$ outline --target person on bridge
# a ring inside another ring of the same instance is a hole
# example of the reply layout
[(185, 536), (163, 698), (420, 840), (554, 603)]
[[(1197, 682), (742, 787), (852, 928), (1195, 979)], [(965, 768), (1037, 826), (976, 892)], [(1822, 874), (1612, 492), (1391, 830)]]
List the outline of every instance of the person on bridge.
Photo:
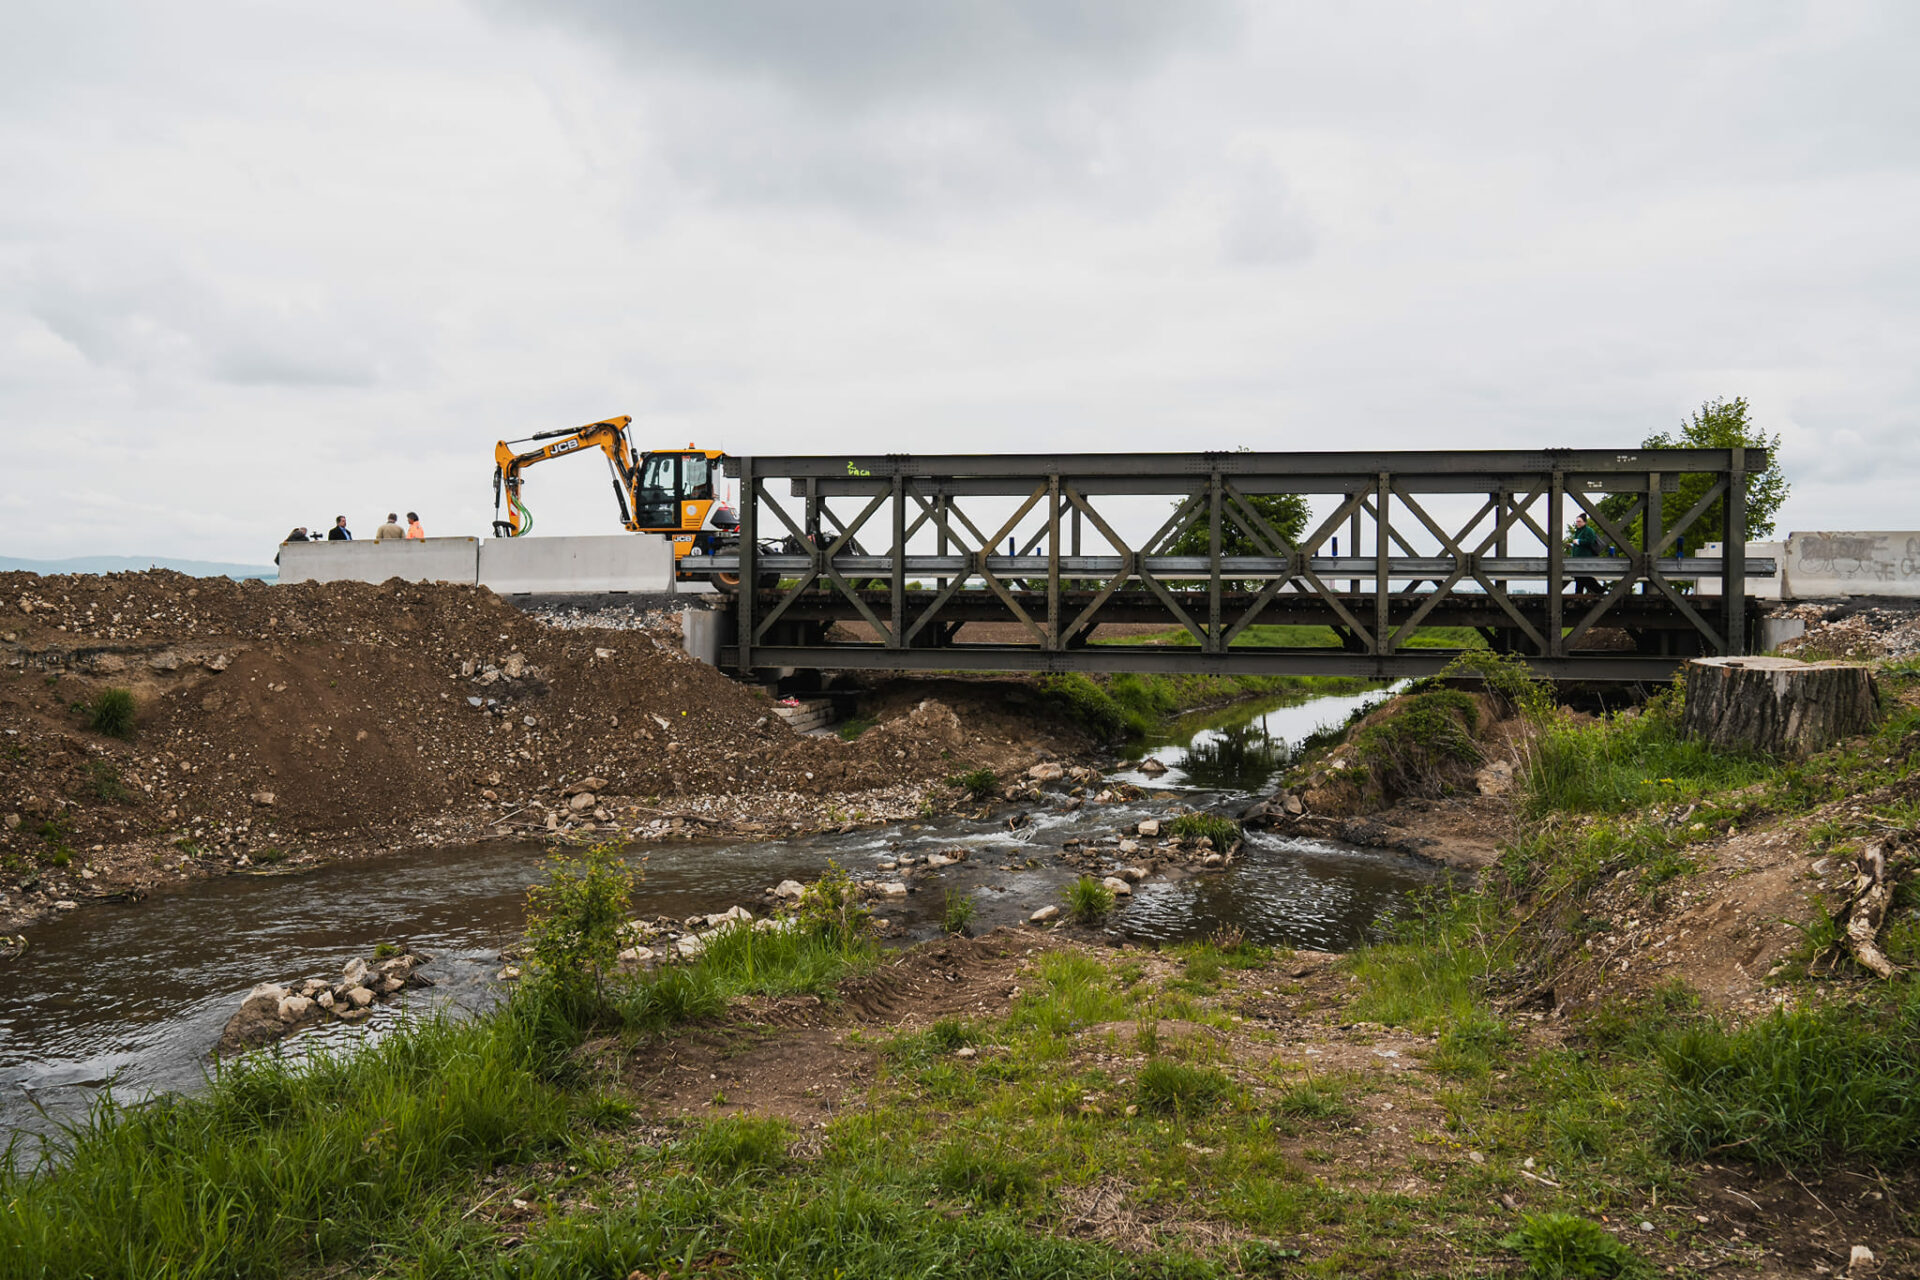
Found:
[(385, 524), (381, 525), (376, 532), (376, 541), (395, 540), (404, 540), (407, 536), (406, 531), (398, 522), (397, 513), (389, 513)]
[(409, 511), (407, 515), (408, 524), (406, 531), (406, 538), (410, 540), (424, 540), (427, 536), (421, 524), (418, 513)]
[[(1571, 558), (1598, 558), (1601, 553), (1598, 535), (1589, 522), (1586, 514), (1582, 513), (1574, 518), (1569, 551)], [(1600, 584), (1595, 578), (1582, 576), (1574, 579), (1575, 592), (1582, 594), (1600, 594), (1602, 589)]]
[(336, 525), (328, 531), (327, 540), (336, 541), (348, 541), (353, 540), (353, 536), (347, 527), (347, 517), (340, 515), (336, 517)]

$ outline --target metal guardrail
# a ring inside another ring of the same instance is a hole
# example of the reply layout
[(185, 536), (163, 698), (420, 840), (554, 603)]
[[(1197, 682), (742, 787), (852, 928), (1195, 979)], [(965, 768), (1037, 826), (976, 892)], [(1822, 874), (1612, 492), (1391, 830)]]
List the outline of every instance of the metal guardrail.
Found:
[[(1594, 450), (728, 458), (727, 472), (741, 482), (741, 549), (706, 566), (752, 585), (792, 577), (789, 586), (740, 590), (723, 660), (744, 670), (767, 666), (1266, 671), (1364, 668), (1371, 674), (1412, 674), (1442, 666), (1447, 656), (1406, 643), (1450, 609), (1491, 617), (1483, 633), (1548, 673), (1647, 679), (1674, 665), (1676, 648), (1722, 655), (1746, 651), (1745, 477), (1767, 465), (1762, 449), (1709, 450)], [(1136, 616), (1144, 594), (1193, 640), (1191, 646), (1144, 654), (1086, 642), (1123, 598)], [(1342, 642), (1340, 651), (1256, 648), (1234, 642), (1282, 603), (1297, 616), (1304, 596)], [(975, 621), (983, 591), (1026, 641), (988, 646), (959, 641), (955, 606), (964, 598)], [(1297, 540), (1272, 527), (1251, 500), (1270, 493), (1318, 496), (1318, 516)], [(1174, 510), (1150, 536), (1122, 536), (1108, 497), (1171, 496)], [(1575, 560), (1566, 554), (1562, 531), (1572, 513), (1584, 512), (1616, 555)], [(1600, 626), (1663, 636), (1655, 652), (1591, 649), (1592, 632)], [(873, 641), (829, 640), (821, 620), (832, 615), (866, 627)], [(1725, 561), (1675, 554), (1688, 534), (1727, 546)], [(1183, 533), (1206, 528), (1207, 555), (1171, 555)], [(1221, 554), (1225, 526), (1236, 526), (1259, 555)], [(1666, 501), (1685, 477), (1692, 477), (1689, 509), (1671, 520)], [(1703, 577), (1724, 583), (1720, 597), (1693, 596), (1682, 588)], [(980, 499), (998, 499), (1013, 512), (976, 520)], [(1575, 577), (1603, 587), (1582, 597), (1563, 594)], [(1466, 494), (1472, 515), (1440, 518)], [(1349, 555), (1330, 553), (1344, 532)]]

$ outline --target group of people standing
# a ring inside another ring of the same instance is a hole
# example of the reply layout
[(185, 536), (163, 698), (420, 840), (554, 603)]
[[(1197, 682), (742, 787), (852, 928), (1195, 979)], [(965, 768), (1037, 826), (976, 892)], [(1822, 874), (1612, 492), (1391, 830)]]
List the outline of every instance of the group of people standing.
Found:
[[(399, 524), (397, 513), (388, 513), (385, 523), (375, 533), (375, 541), (396, 540), (423, 540), (427, 537), (417, 513), (408, 511), (406, 527)], [(350, 541), (355, 539), (347, 524), (347, 516), (341, 515), (336, 517), (335, 525), (324, 534), (310, 531), (305, 526), (295, 527), (283, 541), (296, 542), (327, 540), (332, 541)]]

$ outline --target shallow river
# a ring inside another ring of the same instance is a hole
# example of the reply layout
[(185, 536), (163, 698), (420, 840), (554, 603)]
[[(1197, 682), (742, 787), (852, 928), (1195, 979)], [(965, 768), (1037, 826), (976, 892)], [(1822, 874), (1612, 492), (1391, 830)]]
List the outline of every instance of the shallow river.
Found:
[[(543, 851), (537, 843), (491, 842), (282, 874), (241, 875), (180, 885), (137, 904), (86, 906), (29, 928), (27, 953), (0, 966), (0, 1129), (35, 1130), (83, 1108), (109, 1082), (122, 1099), (197, 1085), (221, 1028), (254, 982), (337, 974), (344, 961), (385, 941), (408, 944), (434, 958), (425, 971), (438, 985), (410, 995), (408, 1008), (479, 1007), (497, 998), (498, 954), (522, 925), (525, 889), (538, 878)], [(1152, 788), (1143, 801), (1065, 812), (1045, 806), (1030, 808), (1024, 826), (1009, 831), (1005, 806), (989, 821), (947, 819), (787, 841), (648, 845), (638, 914), (682, 917), (742, 904), (758, 913), (763, 891), (785, 878), (809, 879), (831, 858), (863, 877), (894, 856), (968, 847), (969, 860), (914, 881), (911, 897), (879, 908), (918, 939), (936, 932), (947, 893), (975, 895), (977, 931), (1021, 921), (1037, 907), (1057, 900), (1074, 873), (1045, 854), (1068, 839), (1091, 839), (1197, 801), (1246, 795), (1273, 778), (1300, 739), (1378, 695), (1274, 700), (1184, 722), (1113, 776)], [(1412, 890), (1442, 882), (1444, 870), (1402, 855), (1254, 832), (1231, 869), (1142, 885), (1112, 922), (1116, 934), (1157, 943), (1202, 937), (1231, 924), (1257, 942), (1341, 950), (1359, 941)], [(296, 1044), (356, 1037), (401, 1015), (392, 1005), (358, 1028), (332, 1027), (296, 1039)], [(1158, 777), (1137, 770), (1148, 755), (1168, 766)]]

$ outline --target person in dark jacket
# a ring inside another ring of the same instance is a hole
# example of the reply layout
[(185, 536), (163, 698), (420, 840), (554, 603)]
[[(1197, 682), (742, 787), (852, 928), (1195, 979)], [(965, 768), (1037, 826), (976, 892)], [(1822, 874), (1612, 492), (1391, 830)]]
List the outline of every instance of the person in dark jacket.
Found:
[(327, 540), (334, 541), (353, 540), (353, 536), (347, 527), (347, 518), (343, 515), (336, 517), (336, 525), (327, 533)]
[[(1598, 558), (1601, 554), (1599, 537), (1583, 512), (1576, 516), (1573, 523), (1569, 551), (1571, 558)], [(1582, 576), (1574, 579), (1575, 592), (1583, 594), (1600, 594), (1602, 590), (1600, 583), (1595, 578)]]

